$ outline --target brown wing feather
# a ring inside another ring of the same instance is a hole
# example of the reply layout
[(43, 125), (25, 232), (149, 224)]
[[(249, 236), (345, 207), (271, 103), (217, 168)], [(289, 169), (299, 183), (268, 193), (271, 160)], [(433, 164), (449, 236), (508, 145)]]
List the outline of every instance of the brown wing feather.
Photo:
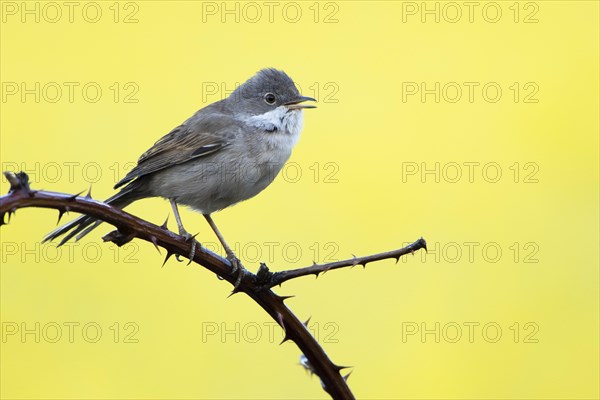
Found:
[(213, 115), (207, 118), (197, 114), (196, 115), (161, 138), (149, 149), (141, 155), (136, 166), (119, 182), (114, 186), (117, 188), (139, 177), (161, 170), (170, 166), (183, 163), (199, 157), (203, 157), (219, 151), (228, 145), (232, 136), (239, 127), (239, 122), (224, 115)]

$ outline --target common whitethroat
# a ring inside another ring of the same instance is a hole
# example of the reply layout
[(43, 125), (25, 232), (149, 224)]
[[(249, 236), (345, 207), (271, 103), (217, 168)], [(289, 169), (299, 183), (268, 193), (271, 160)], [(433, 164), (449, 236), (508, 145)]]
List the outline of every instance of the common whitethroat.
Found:
[[(186, 205), (203, 214), (221, 243), (233, 267), (232, 273), (242, 269), (241, 263), (234, 254), (212, 219), (211, 214), (257, 195), (271, 183), (289, 158), (303, 127), (303, 109), (316, 107), (305, 103), (316, 99), (301, 95), (291, 78), (284, 71), (268, 68), (260, 71), (240, 86), (226, 98), (204, 107), (159, 140), (139, 158), (137, 164), (114, 188), (121, 188), (118, 193), (105, 201), (113, 207), (123, 208), (140, 199), (151, 197), (161, 197), (169, 200), (175, 216), (180, 234), (193, 241), (192, 254), (195, 249), (195, 240), (183, 227), (177, 205)], [(101, 221), (88, 216), (82, 216), (50, 232), (43, 240), (48, 241), (65, 235), (59, 246), (73, 237), (79, 240), (99, 225)]]

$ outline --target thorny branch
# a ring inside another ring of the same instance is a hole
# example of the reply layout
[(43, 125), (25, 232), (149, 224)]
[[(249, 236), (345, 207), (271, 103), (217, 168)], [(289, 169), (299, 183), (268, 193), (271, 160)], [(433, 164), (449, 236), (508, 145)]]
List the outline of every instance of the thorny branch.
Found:
[(426, 242), (422, 237), (413, 243), (400, 249), (362, 257), (354, 257), (350, 259), (332, 262), (325, 264), (314, 264), (308, 267), (271, 273), (266, 266), (262, 264), (257, 274), (260, 278), (263, 274), (268, 275), (261, 281), (259, 278), (259, 282), (263, 282), (263, 288), (270, 288), (281, 284), (286, 281), (296, 278), (309, 275), (314, 275), (317, 277), (322, 273), (332, 270), (347, 267), (353, 267), (361, 264), (365, 268), (368, 263), (388, 259), (396, 259), (396, 263), (402, 255), (411, 254), (420, 249), (426, 249)]
[[(235, 292), (242, 292), (248, 295), (270, 315), (283, 328), (285, 335), (282, 343), (289, 340), (295, 342), (302, 352), (301, 364), (320, 377), (323, 389), (335, 399), (355, 399), (346, 382), (348, 375), (342, 376), (339, 372), (345, 368), (334, 364), (307, 328), (306, 323), (301, 322), (284, 303), (287, 298), (274, 293), (270, 288), (291, 279), (312, 274), (318, 275), (329, 270), (358, 265), (365, 265), (370, 262), (391, 258), (397, 258), (427, 246), (423, 238), (401, 249), (374, 255), (319, 265), (315, 264), (309, 267), (273, 273), (262, 263), (256, 275), (246, 270)], [(4, 174), (11, 186), (8, 194), (0, 197), (0, 226), (8, 223), (12, 214), (19, 208), (35, 207), (57, 209), (59, 213), (59, 220), (65, 212), (72, 211), (92, 216), (115, 226), (117, 230), (111, 232), (103, 237), (103, 241), (110, 241), (121, 246), (136, 238), (151, 242), (160, 251), (159, 246), (166, 250), (165, 263), (173, 254), (187, 256), (192, 249), (192, 243), (185, 238), (168, 230), (165, 224), (158, 226), (134, 216), (122, 210), (92, 199), (90, 195), (83, 196), (45, 191), (37, 191), (30, 188), (27, 174), (23, 172), (18, 173), (6, 172)], [(237, 279), (237, 273), (232, 273), (232, 266), (228, 260), (201, 246), (197, 246), (191, 260), (201, 265), (234, 285)]]

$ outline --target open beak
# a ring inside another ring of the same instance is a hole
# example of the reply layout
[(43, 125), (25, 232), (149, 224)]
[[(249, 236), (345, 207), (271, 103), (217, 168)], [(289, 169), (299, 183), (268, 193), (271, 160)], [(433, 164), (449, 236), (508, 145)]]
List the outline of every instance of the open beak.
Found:
[(284, 104), (289, 110), (301, 109), (316, 108), (316, 106), (311, 104), (303, 104), (303, 102), (308, 101), (316, 101), (316, 99), (309, 97), (305, 96), (301, 96), (297, 98)]

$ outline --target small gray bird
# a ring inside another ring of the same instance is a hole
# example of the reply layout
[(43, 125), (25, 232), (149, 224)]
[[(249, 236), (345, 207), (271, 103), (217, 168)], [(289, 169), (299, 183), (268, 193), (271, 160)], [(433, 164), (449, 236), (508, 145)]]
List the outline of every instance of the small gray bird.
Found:
[[(187, 205), (202, 213), (222, 244), (235, 271), (243, 268), (211, 218), (211, 214), (256, 195), (269, 185), (289, 158), (303, 127), (303, 108), (316, 108), (303, 102), (316, 100), (301, 95), (290, 77), (283, 71), (269, 68), (262, 70), (239, 87), (227, 98), (202, 108), (182, 124), (163, 137), (140, 157), (137, 164), (114, 188), (122, 187), (118, 193), (105, 201), (113, 207), (123, 208), (135, 201), (150, 197), (163, 197), (170, 201), (177, 223), (180, 234), (196, 243), (192, 237), (183, 227), (176, 204)], [(82, 216), (56, 229), (44, 238), (44, 242), (65, 235), (59, 246), (75, 236), (78, 241), (102, 222), (87, 216)]]

